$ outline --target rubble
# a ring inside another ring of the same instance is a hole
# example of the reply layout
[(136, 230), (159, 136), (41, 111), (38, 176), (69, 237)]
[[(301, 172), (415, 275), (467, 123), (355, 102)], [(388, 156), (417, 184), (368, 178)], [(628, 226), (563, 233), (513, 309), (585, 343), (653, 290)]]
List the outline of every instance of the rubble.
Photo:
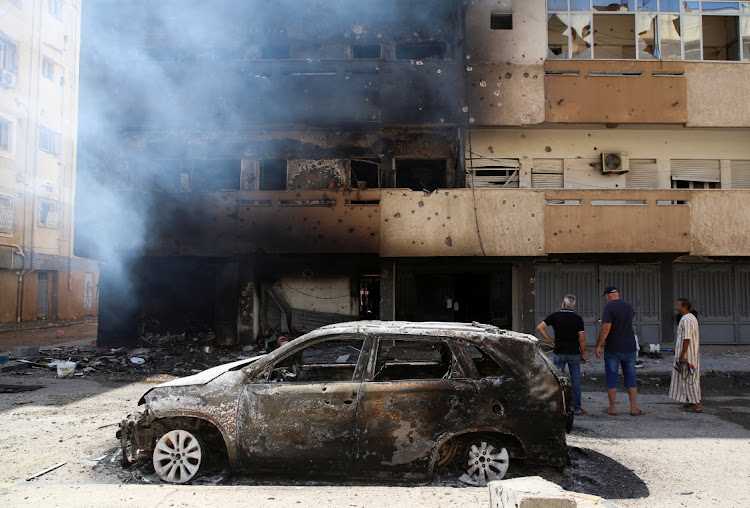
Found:
[(43, 347), (31, 346), (16, 347), (11, 351), (8, 365), (0, 367), (0, 371), (5, 372), (29, 368), (43, 368), (57, 371), (60, 377), (104, 376), (114, 379), (140, 378), (145, 375), (166, 374), (180, 377), (196, 373), (212, 367), (237, 360), (254, 357), (276, 347), (279, 341), (276, 336), (258, 338), (258, 343), (249, 345), (217, 346), (213, 331), (187, 331), (176, 333), (143, 333), (138, 342), (140, 347), (132, 349), (124, 348), (97, 348), (95, 339), (84, 345), (63, 345)]

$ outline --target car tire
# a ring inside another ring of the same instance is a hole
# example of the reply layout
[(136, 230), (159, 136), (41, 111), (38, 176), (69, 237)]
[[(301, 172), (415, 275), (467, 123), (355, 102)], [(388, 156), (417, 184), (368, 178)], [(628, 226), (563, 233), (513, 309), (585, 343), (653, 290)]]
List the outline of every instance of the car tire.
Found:
[(194, 433), (181, 429), (175, 429), (165, 432), (156, 442), (152, 455), (152, 461), (155, 473), (163, 482), (182, 484), (192, 481), (199, 475), (207, 463), (206, 448), (202, 441)]
[(509, 456), (508, 449), (495, 439), (482, 436), (474, 438), (463, 448), (456, 460), (459, 468), (459, 480), (464, 483), (475, 486), (484, 486), (491, 481), (500, 480), (506, 475), (509, 465)]

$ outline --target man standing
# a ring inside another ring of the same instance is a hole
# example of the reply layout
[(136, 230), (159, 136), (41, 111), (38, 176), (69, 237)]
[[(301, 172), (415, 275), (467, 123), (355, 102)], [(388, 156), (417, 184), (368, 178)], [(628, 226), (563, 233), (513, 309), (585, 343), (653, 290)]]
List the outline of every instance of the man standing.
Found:
[(699, 335), (699, 327), (697, 319), (691, 312), (692, 308), (691, 302), (685, 298), (679, 298), (676, 304), (676, 311), (681, 316), (678, 327), (675, 348), (675, 362), (671, 380), (669, 397), (683, 403), (683, 411), (689, 412), (702, 413), (700, 380)]
[(604, 356), (606, 384), (609, 406), (602, 411), (607, 415), (617, 415), (616, 396), (618, 384), (618, 370), (621, 365), (624, 379), (624, 384), (627, 390), (630, 402), (630, 415), (637, 417), (646, 413), (637, 407), (637, 393), (636, 370), (637, 346), (632, 324), (634, 313), (633, 305), (620, 299), (619, 290), (614, 286), (608, 286), (603, 293), (607, 303), (602, 314), (602, 323), (596, 347), (596, 358), (602, 358), (602, 345), (604, 344)]
[[(574, 394), (574, 414), (579, 415), (586, 414), (581, 405), (580, 364), (588, 362), (585, 353), (584, 323), (581, 317), (573, 312), (576, 301), (575, 295), (567, 294), (563, 300), (561, 310), (553, 313), (545, 318), (537, 327), (540, 334), (547, 340), (554, 343), (554, 363), (563, 373), (567, 364)], [(551, 338), (546, 331), (547, 326), (552, 326), (556, 338)]]

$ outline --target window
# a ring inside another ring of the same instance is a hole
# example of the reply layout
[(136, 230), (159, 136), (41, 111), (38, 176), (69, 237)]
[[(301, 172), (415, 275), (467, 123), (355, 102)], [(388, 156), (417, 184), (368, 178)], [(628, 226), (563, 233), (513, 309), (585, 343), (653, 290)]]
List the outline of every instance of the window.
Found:
[(465, 348), (466, 353), (473, 362), (480, 376), (485, 377), (502, 377), (505, 373), (504, 369), (499, 366), (496, 361), (480, 348), (468, 344)]
[(381, 339), (378, 349), (378, 356), (375, 368), (374, 381), (410, 380), (429, 379), (445, 379), (453, 377), (453, 355), (450, 349), (443, 340), (427, 338), (421, 339)]
[(350, 159), (351, 176), (350, 183), (351, 187), (361, 189), (374, 188), (380, 188), (380, 168), (381, 160), (378, 158), (372, 158), (370, 159)]
[(275, 364), (270, 374), (270, 382), (318, 382), (353, 381), (364, 341), (364, 338), (337, 338), (325, 340), (311, 345), (300, 351), (296, 351)]
[(54, 70), (55, 66), (54, 63), (44, 57), (42, 60), (41, 72), (44, 77), (53, 81), (54, 77)]
[(357, 59), (381, 59), (381, 44), (374, 44), (372, 45), (352, 45), (352, 58)]
[(412, 190), (419, 191), (425, 190), (431, 192), (437, 189), (446, 187), (446, 161), (441, 159), (396, 159), (396, 188), (408, 188)]
[(59, 220), (59, 208), (57, 202), (45, 200), (40, 200), (39, 205), (39, 226), (47, 228), (57, 228)]
[(564, 188), (564, 163), (563, 159), (533, 159), (531, 186), (533, 188)]
[(11, 234), (15, 231), (15, 211), (14, 200), (12, 197), (5, 195), (0, 195), (0, 233)]
[(48, 5), (50, 14), (54, 15), (57, 19), (62, 19), (63, 15), (62, 6), (62, 0), (48, 0)]
[(194, 160), (192, 163), (192, 172), (190, 180), (191, 187), (193, 191), (206, 192), (214, 192), (224, 190), (239, 190), (240, 186), (241, 160)]
[(519, 177), (520, 163), (519, 159), (486, 158), (472, 154), (467, 170), (467, 188), (519, 188)]
[(720, 188), (720, 160), (673, 160), (670, 162), (671, 170), (672, 188), (677, 189), (716, 189)]
[(282, 159), (272, 159), (268, 160), (261, 160), (259, 164), (259, 190), (263, 191), (282, 190), (286, 190), (287, 172), (287, 161)]
[(446, 55), (446, 45), (441, 42), (412, 42), (408, 43), (396, 44), (395, 51), (396, 59), (415, 60), (438, 59), (444, 59)]
[(15, 88), (17, 81), (17, 46), (4, 37), (0, 36), (0, 87), (7, 88)]
[(290, 59), (290, 48), (288, 44), (282, 44), (280, 45), (271, 45), (263, 47), (261, 50), (262, 59)]
[(491, 13), (490, 28), (493, 30), (510, 30), (513, 28), (512, 15), (511, 13)]
[(9, 153), (13, 153), (14, 140), (13, 137), (13, 122), (6, 118), (0, 117), (0, 151), (8, 152)]
[(44, 127), (40, 127), (39, 132), (39, 149), (52, 155), (58, 155), (60, 152), (61, 139), (59, 134), (51, 130)]
[(548, 0), (548, 59), (609, 59), (750, 61), (750, 2), (705, 0), (700, 1), (656, 0)]

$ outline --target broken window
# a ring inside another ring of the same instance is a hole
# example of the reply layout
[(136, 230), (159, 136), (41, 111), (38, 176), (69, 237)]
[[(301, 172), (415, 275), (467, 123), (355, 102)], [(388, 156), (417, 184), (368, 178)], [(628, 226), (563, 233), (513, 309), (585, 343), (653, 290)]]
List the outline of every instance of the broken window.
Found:
[(688, 160), (671, 160), (671, 170), (672, 188), (677, 189), (716, 189), (720, 188), (720, 160)]
[(501, 377), (505, 374), (505, 370), (490, 356), (484, 351), (482, 349), (472, 345), (466, 345), (464, 349), (469, 357), (473, 362), (480, 376), (484, 378), (487, 377)]
[[(674, 60), (712, 60), (729, 61), (750, 60), (750, 6), (747, 2), (655, 0), (591, 0), (548, 0), (548, 40), (549, 58), (645, 59)], [(593, 56), (588, 50), (587, 44), (593, 44), (595, 48)], [(593, 42), (586, 30), (594, 27)]]
[(192, 191), (213, 192), (224, 190), (239, 190), (240, 184), (241, 160), (194, 160), (191, 179), (190, 179)]
[(520, 163), (518, 159), (508, 159), (477, 157), (472, 157), (469, 161), (469, 168), (467, 168), (467, 188), (519, 188), (519, 177)]
[(380, 169), (381, 159), (377, 158), (370, 158), (366, 159), (350, 159), (350, 166), (351, 173), (350, 184), (352, 188), (365, 189), (370, 188), (374, 189), (380, 187)]
[(594, 28), (594, 58), (603, 59), (635, 59), (635, 37), (634, 16), (630, 15), (606, 14), (594, 14), (593, 18)]
[(4, 195), (0, 195), (0, 233), (7, 234), (12, 234), (15, 230), (15, 212), (14, 199), (10, 196)]
[(446, 379), (452, 377), (453, 357), (451, 350), (443, 340), (429, 339), (384, 339), (380, 340), (375, 370), (374, 381), (414, 380), (423, 379)]
[(446, 44), (442, 42), (410, 42), (397, 44), (395, 48), (396, 59), (405, 60), (414, 60), (443, 59), (446, 57)]
[(273, 366), (270, 375), (270, 382), (320, 382), (349, 381), (353, 380), (364, 341), (362, 338), (335, 338), (313, 344), (282, 359)]
[(357, 59), (381, 59), (381, 44), (371, 44), (369, 45), (352, 45), (352, 58)]
[(396, 159), (396, 188), (408, 188), (417, 191), (427, 191), (431, 192), (437, 189), (446, 187), (446, 161), (442, 159)]
[(513, 28), (513, 24), (512, 13), (492, 13), (490, 26), (492, 30), (510, 30)]
[(57, 228), (59, 220), (59, 207), (57, 202), (46, 200), (39, 200), (39, 226), (47, 228)]
[(287, 172), (287, 161), (282, 159), (268, 159), (266, 160), (261, 160), (259, 164), (259, 190), (263, 191), (286, 190)]

